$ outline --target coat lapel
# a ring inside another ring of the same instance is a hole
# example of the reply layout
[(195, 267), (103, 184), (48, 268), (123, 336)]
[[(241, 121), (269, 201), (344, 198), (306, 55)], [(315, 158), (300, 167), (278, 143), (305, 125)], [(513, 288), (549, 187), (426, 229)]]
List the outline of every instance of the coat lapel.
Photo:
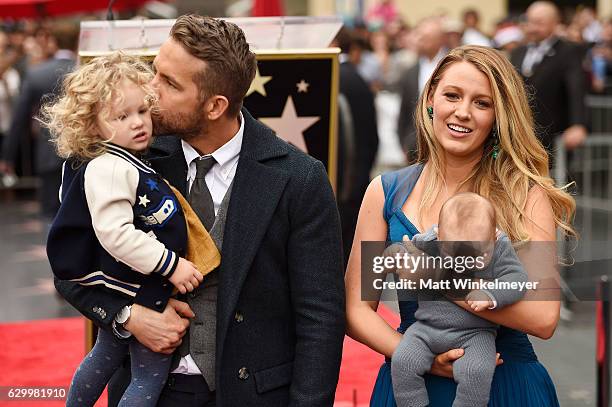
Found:
[(149, 152), (147, 160), (155, 170), (159, 173), (172, 185), (180, 191), (183, 196), (187, 196), (187, 166), (181, 144), (180, 139), (172, 136), (163, 136), (156, 139)]
[(245, 128), (240, 156), (230, 198), (222, 249), (219, 290), (217, 302), (217, 366), (220, 366), (224, 340), (228, 326), (238, 301), (241, 290), (249, 269), (253, 261), (290, 176), (288, 172), (263, 163), (268, 160), (286, 155), (289, 147), (274, 135), (272, 131), (253, 119), (247, 111), (243, 109), (243, 115), (245, 119)]
[(539, 62), (536, 63), (532, 68), (532, 77), (540, 74), (543, 67), (552, 62), (556, 54), (559, 43), (559, 39), (556, 39), (552, 46), (549, 49)]
[[(217, 305), (217, 369), (220, 366), (226, 332), (244, 282), (286, 185), (290, 178), (289, 172), (264, 163), (287, 155), (290, 147), (276, 136), (274, 132), (254, 119), (244, 108), (242, 111), (245, 122), (245, 126), (241, 150), (228, 208), (222, 248)], [(163, 176), (185, 196), (187, 189), (187, 168), (180, 140), (170, 135), (156, 139), (149, 152), (147, 160), (155, 170)]]

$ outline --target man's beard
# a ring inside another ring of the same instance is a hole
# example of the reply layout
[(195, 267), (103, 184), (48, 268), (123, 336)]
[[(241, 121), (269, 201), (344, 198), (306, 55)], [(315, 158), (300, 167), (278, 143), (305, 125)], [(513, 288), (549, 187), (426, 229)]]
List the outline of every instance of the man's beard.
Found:
[(159, 111), (152, 112), (153, 128), (153, 132), (155, 136), (170, 135), (174, 135), (186, 141), (188, 141), (207, 131), (208, 126), (205, 116), (199, 111), (202, 109), (197, 109), (189, 113), (174, 113), (169, 110)]

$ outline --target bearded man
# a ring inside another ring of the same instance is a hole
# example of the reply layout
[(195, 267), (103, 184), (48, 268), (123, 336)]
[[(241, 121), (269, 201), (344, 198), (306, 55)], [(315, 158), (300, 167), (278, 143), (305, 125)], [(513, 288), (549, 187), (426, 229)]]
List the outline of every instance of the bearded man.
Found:
[[(98, 288), (56, 281), (56, 287), (66, 299), (101, 328), (111, 330), (118, 336), (135, 338), (153, 351), (173, 355), (174, 362), (158, 406), (332, 406), (337, 383), (345, 325), (341, 232), (336, 204), (323, 164), (276, 137), (274, 132), (257, 121), (241, 105), (255, 73), (256, 61), (240, 28), (230, 22), (188, 14), (177, 19), (153, 63), (156, 73), (152, 83), (159, 95), (159, 108), (154, 117), (154, 129), (160, 135), (151, 147), (149, 161), (152, 167), (185, 195), (217, 244), (222, 256), (221, 265), (204, 279), (203, 283), (183, 299), (159, 300), (168, 296), (154, 290), (158, 285), (142, 286), (135, 301)], [(115, 405), (130, 369), (124, 369), (123, 376), (116, 379), (110, 389), (109, 405)], [(172, 284), (166, 284), (165, 290), (172, 291)]]

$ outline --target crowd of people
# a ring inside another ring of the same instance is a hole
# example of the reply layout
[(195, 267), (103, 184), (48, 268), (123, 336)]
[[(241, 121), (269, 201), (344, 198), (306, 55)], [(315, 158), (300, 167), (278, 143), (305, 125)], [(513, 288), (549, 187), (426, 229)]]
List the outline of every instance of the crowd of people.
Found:
[[(429, 16), (413, 25), (408, 24), (392, 2), (386, 1), (388, 7), (373, 7), (364, 19), (349, 20), (347, 27), (358, 40), (363, 50), (359, 68), (361, 73), (374, 90), (396, 90), (403, 72), (415, 63), (425, 53), (434, 51), (423, 49), (427, 47), (449, 50), (461, 45), (480, 45), (493, 47), (509, 54), (518, 46), (528, 44), (531, 40), (527, 32), (528, 21), (526, 14), (512, 13), (497, 22), (491, 32), (482, 26), (478, 10), (472, 8), (464, 10), (461, 21), (445, 14)], [(594, 93), (611, 93), (610, 81), (612, 77), (612, 18), (608, 16), (597, 16), (592, 7), (578, 7), (574, 9), (559, 10), (559, 23), (555, 28), (556, 35), (577, 45), (581, 52), (582, 65), (589, 80), (589, 90)], [(432, 23), (436, 25), (435, 36), (430, 35), (431, 27), (423, 27)], [(429, 55), (430, 59), (435, 55)]]
[(64, 75), (73, 69), (77, 61), (77, 52), (79, 29), (76, 23), (64, 21), (36, 24), (15, 23), (6, 26), (4, 31), (0, 32), (0, 122), (1, 145), (0, 170), (4, 175), (4, 186), (11, 187), (15, 174), (22, 176), (30, 176), (34, 175), (40, 179), (39, 198), (41, 206), (41, 214), (47, 219), (51, 219), (59, 207), (57, 196), (61, 178), (61, 167), (62, 163), (50, 141), (49, 132), (34, 119), (44, 98), (53, 98), (58, 92), (57, 85)]

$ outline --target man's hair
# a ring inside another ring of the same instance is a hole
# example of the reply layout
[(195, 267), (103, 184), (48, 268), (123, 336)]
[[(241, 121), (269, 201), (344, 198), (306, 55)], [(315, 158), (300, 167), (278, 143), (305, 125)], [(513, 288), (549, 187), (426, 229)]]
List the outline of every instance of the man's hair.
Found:
[(223, 95), (229, 100), (228, 115), (237, 115), (241, 108), (243, 100), (255, 75), (256, 67), (255, 55), (250, 50), (243, 31), (235, 24), (219, 19), (191, 14), (181, 16), (177, 19), (170, 32), (171, 38), (181, 44), (189, 54), (205, 62), (205, 68), (196, 73), (193, 79), (200, 91), (200, 101), (214, 95)]

